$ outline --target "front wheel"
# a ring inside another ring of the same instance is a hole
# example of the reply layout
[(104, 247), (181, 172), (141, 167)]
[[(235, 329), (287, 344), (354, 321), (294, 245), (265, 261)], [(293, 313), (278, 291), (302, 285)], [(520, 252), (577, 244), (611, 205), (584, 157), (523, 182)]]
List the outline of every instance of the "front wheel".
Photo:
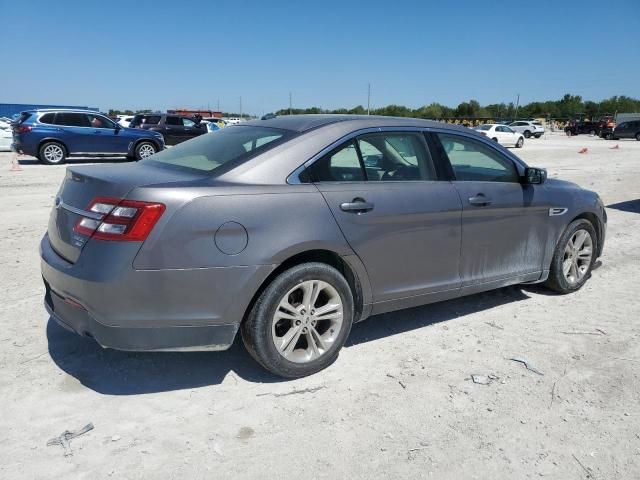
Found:
[(146, 141), (138, 143), (135, 149), (135, 157), (138, 161), (151, 156), (156, 153), (157, 149), (155, 145), (152, 142)]
[(552, 259), (549, 276), (546, 286), (562, 294), (574, 292), (581, 288), (590, 276), (592, 268), (596, 258), (597, 246), (597, 236), (593, 225), (585, 219), (578, 219), (571, 223), (562, 235), (557, 245)]
[(40, 147), (39, 152), (38, 158), (44, 163), (49, 165), (53, 165), (64, 164), (67, 154), (64, 146), (57, 142), (46, 142)]
[(604, 138), (607, 140), (611, 140), (613, 139), (613, 135), (610, 133), (608, 133), (604, 135)]
[(570, 130), (566, 130), (565, 132), (568, 137), (571, 137), (572, 135), (572, 131)]
[(297, 378), (313, 374), (331, 365), (336, 359), (349, 334), (353, 318), (353, 298), (350, 287), (341, 273), (331, 266), (320, 263), (304, 263), (283, 272), (262, 292), (242, 326), (242, 339), (249, 353), (267, 370), (282, 377)]
[(517, 148), (522, 148), (523, 146), (524, 141), (523, 137), (520, 137), (516, 143), (515, 146)]
[(596, 135), (596, 131), (594, 130), (590, 130), (589, 133), (590, 136), (594, 136)]

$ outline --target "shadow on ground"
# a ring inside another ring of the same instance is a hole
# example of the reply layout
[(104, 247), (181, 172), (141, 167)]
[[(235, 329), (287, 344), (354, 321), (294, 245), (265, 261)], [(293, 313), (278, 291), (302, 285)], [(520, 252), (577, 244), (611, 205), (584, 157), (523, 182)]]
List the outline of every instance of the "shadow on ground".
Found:
[[(102, 348), (91, 339), (81, 337), (62, 328), (51, 318), (47, 326), (47, 335), (50, 355), (58, 367), (81, 382), (86, 387), (105, 395), (130, 395), (186, 389), (221, 384), (230, 372), (250, 382), (266, 383), (289, 381), (270, 374), (260, 367), (243, 348), (239, 337), (229, 350), (222, 352), (149, 353), (125, 352)], [(399, 334), (513, 302), (525, 300), (530, 297), (519, 287), (508, 287), (502, 289), (444, 302), (376, 316), (354, 326), (346, 345), (348, 347)]]
[[(96, 163), (115, 163), (128, 162), (129, 160), (125, 157), (69, 157), (65, 160), (65, 164), (70, 165), (89, 163), (93, 164)], [(18, 163), (22, 166), (33, 165), (44, 165), (37, 158), (31, 157), (26, 158), (22, 157), (18, 159)]]
[(636, 200), (631, 200), (608, 205), (607, 208), (614, 209), (626, 212), (635, 213), (640, 213), (640, 199), (634, 199)]

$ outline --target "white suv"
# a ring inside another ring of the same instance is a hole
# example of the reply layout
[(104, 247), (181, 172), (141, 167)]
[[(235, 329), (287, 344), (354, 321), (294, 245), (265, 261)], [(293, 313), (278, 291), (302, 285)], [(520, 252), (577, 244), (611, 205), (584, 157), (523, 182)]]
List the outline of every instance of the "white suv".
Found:
[(545, 132), (545, 130), (541, 123), (537, 121), (517, 121), (510, 124), (509, 123), (509, 127), (515, 131), (523, 134), (525, 138), (529, 138), (533, 136), (536, 138), (540, 138)]

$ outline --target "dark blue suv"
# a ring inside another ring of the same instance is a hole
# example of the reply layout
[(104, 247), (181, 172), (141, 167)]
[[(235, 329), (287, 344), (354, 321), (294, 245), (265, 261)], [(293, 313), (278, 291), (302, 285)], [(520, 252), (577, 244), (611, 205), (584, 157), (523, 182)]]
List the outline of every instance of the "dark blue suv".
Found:
[(107, 117), (96, 112), (79, 110), (31, 110), (23, 112), (13, 125), (13, 150), (37, 157), (42, 162), (48, 164), (62, 164), (68, 156), (78, 155), (85, 156), (89, 155), (126, 156), (130, 159), (143, 159), (165, 148), (163, 136), (156, 132), (139, 129), (124, 128)]

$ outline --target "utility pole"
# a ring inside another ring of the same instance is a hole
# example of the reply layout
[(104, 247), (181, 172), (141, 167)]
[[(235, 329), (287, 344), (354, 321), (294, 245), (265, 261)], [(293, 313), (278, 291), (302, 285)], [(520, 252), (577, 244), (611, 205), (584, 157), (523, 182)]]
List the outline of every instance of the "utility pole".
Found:
[(514, 117), (514, 121), (517, 120), (517, 114), (519, 106), (519, 103), (520, 95), (518, 92), (517, 96), (517, 100), (516, 104)]
[(290, 90), (289, 95), (289, 115), (292, 115), (292, 93)]
[(371, 83), (368, 83), (368, 87), (367, 106), (367, 115), (370, 115), (370, 106), (371, 88)]

